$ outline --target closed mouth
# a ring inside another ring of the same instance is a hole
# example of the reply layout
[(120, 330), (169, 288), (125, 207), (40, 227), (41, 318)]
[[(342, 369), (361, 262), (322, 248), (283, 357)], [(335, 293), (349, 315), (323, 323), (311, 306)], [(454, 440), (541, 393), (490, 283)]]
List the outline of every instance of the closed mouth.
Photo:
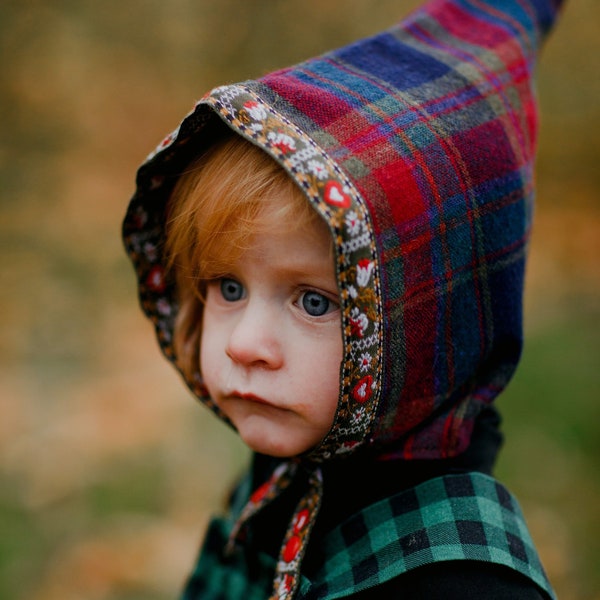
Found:
[(239, 398), (248, 401), (269, 406), (273, 404), (260, 397), (250, 393), (232, 392), (231, 396), (235, 398)]

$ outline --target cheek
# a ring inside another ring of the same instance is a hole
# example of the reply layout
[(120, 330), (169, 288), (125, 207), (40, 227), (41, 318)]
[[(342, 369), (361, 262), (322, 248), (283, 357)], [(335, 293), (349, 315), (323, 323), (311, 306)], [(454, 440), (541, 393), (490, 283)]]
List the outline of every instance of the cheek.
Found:
[(344, 356), (344, 347), (341, 335), (341, 331), (338, 331), (338, 336), (331, 350), (331, 359), (329, 363), (329, 369), (332, 379), (336, 383), (333, 384), (331, 393), (333, 400), (333, 412), (335, 412), (337, 408), (337, 404), (341, 389), (341, 375), (340, 371)]
[(208, 389), (211, 396), (213, 396), (213, 384), (219, 371), (219, 366), (218, 337), (212, 326), (203, 327), (200, 339), (200, 370), (205, 384)]
[(305, 380), (309, 382), (314, 391), (322, 400), (323, 412), (332, 418), (336, 411), (340, 390), (340, 367), (343, 356), (343, 344), (340, 336), (339, 340), (335, 338), (327, 343), (320, 344), (316, 352), (314, 349), (308, 354), (311, 358), (304, 374)]

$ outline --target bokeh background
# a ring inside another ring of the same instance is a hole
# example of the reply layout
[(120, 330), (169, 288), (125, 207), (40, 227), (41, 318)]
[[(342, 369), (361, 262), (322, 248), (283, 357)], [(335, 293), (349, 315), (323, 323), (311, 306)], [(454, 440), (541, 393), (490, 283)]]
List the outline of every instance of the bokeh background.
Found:
[[(2, 0), (0, 7), (0, 187), (0, 598), (10, 600), (156, 600), (176, 597), (191, 567), (209, 514), (220, 506), (228, 485), (245, 463), (247, 454), (233, 434), (195, 403), (159, 354), (151, 329), (138, 311), (133, 273), (121, 248), (119, 230), (137, 165), (201, 94), (215, 85), (256, 76), (387, 27), (416, 5), (416, 1), (366, 0), (127, 0)], [(520, 371), (501, 400), (507, 440), (497, 474), (519, 495), (549, 574), (563, 600), (600, 599), (600, 373), (599, 364), (600, 284), (600, 70), (600, 4), (595, 0), (572, 0), (544, 53), (538, 74), (542, 111), (538, 172), (539, 186), (526, 301), (527, 344)]]

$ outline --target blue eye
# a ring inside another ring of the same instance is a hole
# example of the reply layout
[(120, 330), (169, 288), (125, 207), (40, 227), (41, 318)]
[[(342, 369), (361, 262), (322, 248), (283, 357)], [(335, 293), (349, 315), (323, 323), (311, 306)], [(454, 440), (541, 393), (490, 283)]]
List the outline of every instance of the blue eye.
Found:
[(309, 315), (317, 317), (325, 315), (330, 310), (331, 301), (321, 294), (313, 291), (308, 291), (303, 294), (301, 298), (301, 303), (303, 308)]
[(222, 278), (220, 282), (220, 289), (222, 296), (226, 301), (231, 302), (236, 302), (244, 297), (244, 288), (242, 284), (237, 281), (233, 279), (227, 278)]

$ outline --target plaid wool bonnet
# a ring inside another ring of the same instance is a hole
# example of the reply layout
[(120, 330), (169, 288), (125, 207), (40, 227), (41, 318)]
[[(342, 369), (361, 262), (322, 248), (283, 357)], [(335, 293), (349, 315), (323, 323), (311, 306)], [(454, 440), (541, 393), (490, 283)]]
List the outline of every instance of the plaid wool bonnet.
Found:
[[(532, 76), (539, 48), (556, 17), (559, 0), (433, 0), (385, 32), (256, 80), (217, 88), (205, 96), (139, 169), (136, 189), (123, 226), (125, 245), (137, 272), (142, 308), (155, 325), (162, 351), (173, 362), (172, 334), (177, 305), (174, 281), (166, 271), (163, 247), (166, 204), (178, 175), (195, 156), (214, 141), (219, 122), (264, 150), (288, 172), (332, 232), (342, 313), (344, 356), (340, 372), (340, 396), (334, 424), (322, 443), (307, 455), (284, 461), (265, 485), (253, 494), (238, 527), (279, 494), (301, 468), (310, 470), (309, 488), (299, 502), (282, 547), (273, 597), (292, 596), (322, 489), (320, 463), (361, 452), (388, 459), (433, 459), (455, 456), (467, 448), (476, 415), (503, 390), (518, 363), (522, 344), (522, 297), (525, 260), (532, 213), (537, 112)], [(204, 389), (200, 372), (185, 382), (199, 398), (219, 414)], [(310, 516), (305, 527), (298, 528), (299, 514)]]

